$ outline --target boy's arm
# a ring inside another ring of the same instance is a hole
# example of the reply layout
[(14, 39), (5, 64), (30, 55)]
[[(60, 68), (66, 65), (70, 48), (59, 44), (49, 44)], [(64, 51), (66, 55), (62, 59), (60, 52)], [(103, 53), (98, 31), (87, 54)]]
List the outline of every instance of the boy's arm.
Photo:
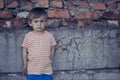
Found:
[(23, 47), (23, 72), (25, 76), (27, 72), (27, 48)]
[(23, 60), (24, 66), (27, 66), (27, 48), (23, 47)]
[(55, 46), (52, 46), (51, 48), (51, 52), (50, 59), (52, 60), (55, 49)]

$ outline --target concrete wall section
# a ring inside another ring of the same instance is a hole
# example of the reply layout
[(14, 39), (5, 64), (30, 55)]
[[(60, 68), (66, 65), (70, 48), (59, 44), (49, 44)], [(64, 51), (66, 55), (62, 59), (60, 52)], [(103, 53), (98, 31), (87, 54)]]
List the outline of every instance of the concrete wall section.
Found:
[(115, 29), (113, 30), (107, 29), (109, 30), (104, 30), (96, 29), (98, 30), (92, 29), (83, 29), (67, 30), (63, 29), (55, 32), (56, 35), (55, 36), (57, 40), (58, 44), (56, 48), (56, 50), (55, 57), (53, 61), (54, 61), (54, 69), (57, 70), (66, 70), (89, 69), (109, 68), (119, 67), (120, 61), (119, 62), (120, 55), (119, 55), (120, 53), (119, 48), (120, 50), (119, 43), (120, 45), (119, 30)]
[[(120, 29), (116, 27), (112, 29), (108, 27), (109, 28), (103, 28), (105, 27), (100, 28), (90, 27), (84, 27), (86, 28), (72, 29), (65, 28), (55, 29), (48, 29), (54, 36), (57, 42), (56, 50), (55, 51), (55, 55), (53, 59), (54, 79), (55, 80), (72, 80), (91, 79), (89, 80), (96, 79), (120, 79), (120, 73), (119, 69), (120, 65), (120, 50)], [(22, 30), (17, 30), (10, 32), (6, 31), (2, 32), (0, 32), (0, 64), (1, 62), (0, 69), (0, 80), (6, 80), (6, 78), (8, 78), (7, 80), (15, 79), (15, 80), (19, 79), (20, 80), (25, 80), (22, 78), (25, 78), (21, 75), (22, 69), (22, 49), (21, 45), (25, 34), (26, 33), (30, 30), (28, 29), (20, 29)], [(16, 74), (19, 72), (21, 74)]]
[(21, 72), (22, 70), (22, 50), (21, 46), (24, 36), (24, 34), (28, 31), (17, 30), (19, 31), (7, 32), (0, 32), (0, 65), (1, 63), (0, 68), (0, 73), (17, 72)]

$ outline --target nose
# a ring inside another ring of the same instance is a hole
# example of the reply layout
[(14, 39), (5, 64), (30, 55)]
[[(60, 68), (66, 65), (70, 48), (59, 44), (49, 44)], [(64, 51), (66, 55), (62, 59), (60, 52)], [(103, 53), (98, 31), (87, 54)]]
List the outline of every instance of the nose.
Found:
[(39, 20), (38, 25), (41, 25), (41, 22)]

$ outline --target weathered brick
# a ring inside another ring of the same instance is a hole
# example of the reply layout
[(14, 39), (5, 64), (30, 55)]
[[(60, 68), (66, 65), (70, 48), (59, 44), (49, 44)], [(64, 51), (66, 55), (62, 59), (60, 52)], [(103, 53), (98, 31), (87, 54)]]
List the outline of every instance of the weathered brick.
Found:
[(48, 10), (47, 15), (48, 13), (48, 17), (53, 18), (70, 18), (70, 15), (68, 10)]
[(89, 4), (87, 3), (83, 3), (79, 5), (81, 6), (79, 7), (84, 8), (89, 8)]
[(84, 20), (80, 20), (82, 21), (78, 21), (78, 27), (82, 27), (88, 25), (88, 21)]
[(18, 6), (18, 2), (16, 1), (14, 1), (8, 5), (7, 4), (7, 8), (17, 8)]
[(13, 23), (13, 27), (18, 28), (20, 28), (24, 26), (22, 21), (19, 19), (15, 19), (14, 21), (13, 19), (12, 25)]
[(69, 21), (67, 20), (63, 20), (63, 24), (62, 22), (63, 26), (68, 26), (69, 25)]
[(4, 27), (5, 23), (5, 21), (0, 21), (0, 27)]
[(106, 4), (101, 2), (97, 2), (99, 3), (96, 3), (94, 7), (96, 11), (97, 10), (106, 10)]
[(78, 6), (71, 3), (68, 4), (68, 9), (76, 9)]
[(96, 12), (86, 12), (88, 13), (84, 13), (76, 14), (74, 18), (77, 19), (98, 19), (100, 17), (98, 13)]
[(48, 18), (47, 23), (48, 26), (53, 24), (55, 21), (54, 19), (49, 19)]
[(52, 7), (57, 8), (62, 8), (63, 6), (63, 5), (62, 1), (52, 1)]
[(116, 2), (120, 2), (120, 0), (116, 0)]
[(33, 7), (33, 3), (29, 1), (26, 1), (26, 5)]
[(11, 21), (5, 20), (1, 21), (0, 22), (0, 27), (5, 28), (12, 28), (12, 24)]
[(47, 27), (53, 27), (51, 28), (55, 27), (53, 28), (57, 27), (61, 27), (60, 26), (62, 22), (62, 20), (60, 19), (48, 19), (47, 22)]
[(113, 4), (108, 5), (108, 8), (112, 9), (116, 9), (117, 8), (117, 4), (115, 3), (111, 3)]
[(114, 12), (110, 11), (109, 12), (105, 12), (102, 17), (102, 18), (111, 19), (118, 19), (119, 21), (120, 17), (120, 14), (115, 14)]
[[(73, 29), (77, 27), (77, 21), (71, 21), (67, 23), (69, 24), (64, 27), (74, 28)], [(73, 58), (69, 59), (72, 60), (72, 59)]]
[(39, 7), (48, 8), (49, 6), (49, 0), (37, 0), (39, 5)]
[[(91, 18), (96, 19), (100, 17), (100, 15), (96, 12), (91, 12), (93, 13), (88, 13), (88, 18)], [(90, 17), (90, 15), (91, 15), (91, 16)]]
[(75, 17), (75, 19), (86, 19), (86, 17), (87, 19), (86, 14), (82, 13), (78, 14), (76, 14)]
[(4, 0), (0, 0), (0, 8), (4, 8)]
[(5, 18), (6, 19), (13, 18), (13, 13), (10, 11), (0, 11), (0, 18)]
[(77, 24), (75, 22), (70, 20), (71, 19), (65, 19), (62, 21), (62, 25), (65, 26), (69, 26), (70, 28), (74, 27), (74, 24)]

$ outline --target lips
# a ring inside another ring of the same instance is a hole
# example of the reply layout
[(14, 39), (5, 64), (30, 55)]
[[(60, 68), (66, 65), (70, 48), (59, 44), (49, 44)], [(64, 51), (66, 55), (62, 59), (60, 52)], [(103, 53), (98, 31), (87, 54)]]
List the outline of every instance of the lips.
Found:
[(38, 27), (37, 29), (44, 29), (42, 27)]

